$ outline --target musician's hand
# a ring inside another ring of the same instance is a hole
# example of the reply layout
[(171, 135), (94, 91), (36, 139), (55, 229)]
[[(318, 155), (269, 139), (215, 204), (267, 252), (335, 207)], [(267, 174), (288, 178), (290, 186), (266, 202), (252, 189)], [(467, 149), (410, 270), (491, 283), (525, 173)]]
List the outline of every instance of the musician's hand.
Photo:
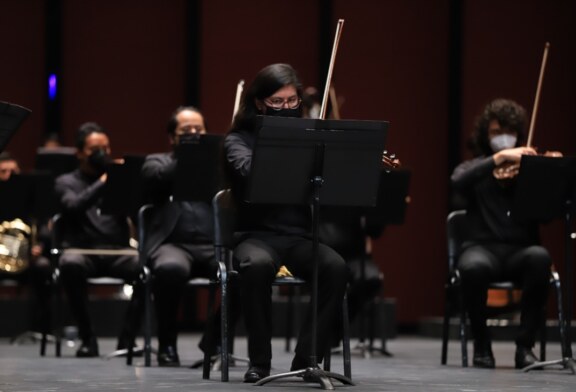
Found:
[(563, 157), (563, 154), (561, 152), (557, 151), (546, 151), (544, 154), (544, 156), (549, 157)]
[(43, 248), (41, 245), (35, 244), (37, 245), (32, 246), (31, 251), (31, 255), (34, 257), (38, 257), (42, 254)]
[(515, 163), (520, 162), (522, 155), (535, 155), (537, 154), (535, 149), (531, 147), (515, 147), (517, 148), (506, 149), (498, 152), (493, 155), (493, 159), (496, 166), (498, 166), (506, 162), (511, 162)]
[(107, 174), (106, 172), (102, 174), (99, 179), (100, 181), (105, 183), (107, 180)]

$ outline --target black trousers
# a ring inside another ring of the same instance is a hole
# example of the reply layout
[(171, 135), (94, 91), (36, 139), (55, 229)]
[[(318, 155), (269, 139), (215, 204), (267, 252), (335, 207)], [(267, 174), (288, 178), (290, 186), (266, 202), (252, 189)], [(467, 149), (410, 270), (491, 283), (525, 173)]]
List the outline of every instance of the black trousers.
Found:
[[(72, 314), (78, 325), (79, 338), (86, 341), (94, 337), (92, 325), (88, 311), (88, 302), (87, 279), (93, 277), (108, 276), (122, 279), (128, 283), (136, 281), (140, 271), (140, 267), (137, 256), (90, 256), (74, 254), (64, 254), (59, 258), (60, 275), (71, 309)], [(133, 298), (127, 312), (121, 336), (132, 336), (140, 320), (140, 303), (139, 299), (140, 293), (134, 291)]]
[(149, 263), (154, 280), (154, 296), (156, 308), (158, 339), (160, 347), (172, 346), (176, 347), (178, 327), (177, 319), (179, 307), (187, 281), (192, 277), (203, 277), (212, 278), (216, 276), (217, 266), (214, 256), (214, 248), (212, 244), (178, 244), (166, 243), (157, 248), (150, 256)]
[[(248, 335), (248, 352), (250, 361), (253, 366), (269, 367), (271, 363), (271, 343), (272, 331), (271, 308), (271, 288), (279, 267), (284, 264), (294, 275), (311, 281), (313, 270), (312, 240), (298, 236), (278, 235), (271, 233), (252, 233), (234, 249), (234, 261), (239, 272), (242, 307)], [(322, 355), (330, 343), (335, 321), (340, 319), (340, 312), (347, 282), (347, 267), (341, 256), (328, 246), (319, 244), (319, 266), (317, 344), (318, 363), (322, 360)], [(300, 331), (298, 342), (295, 351), (300, 363), (304, 361), (309, 363), (312, 338), (311, 329), (311, 309), (309, 309)]]
[(458, 267), (461, 274), (465, 306), (469, 314), (472, 332), (475, 338), (476, 344), (483, 344), (490, 341), (488, 329), (486, 325), (487, 311), (487, 289), (490, 282), (505, 280), (511, 280), (518, 284), (522, 289), (520, 330), (516, 340), (517, 345), (528, 347), (533, 347), (547, 300), (551, 265), (551, 257), (545, 248), (536, 245), (527, 247), (505, 244), (471, 245), (465, 249), (459, 258)]

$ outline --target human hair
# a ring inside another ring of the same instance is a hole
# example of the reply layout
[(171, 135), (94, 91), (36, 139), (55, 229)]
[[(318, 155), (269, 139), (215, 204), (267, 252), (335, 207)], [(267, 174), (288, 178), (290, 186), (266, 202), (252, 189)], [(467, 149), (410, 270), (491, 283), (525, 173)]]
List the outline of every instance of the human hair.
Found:
[(270, 96), (283, 87), (291, 85), (295, 86), (299, 97), (302, 97), (302, 85), (296, 72), (293, 67), (288, 64), (278, 63), (269, 65), (260, 70), (246, 91), (242, 99), (237, 113), (232, 124), (231, 131), (238, 130), (253, 130), (255, 124), (256, 116), (260, 113), (255, 103), (256, 99), (262, 100)]
[(470, 144), (475, 155), (491, 155), (492, 151), (490, 144), (488, 133), (489, 125), (492, 120), (497, 120), (499, 124), (502, 128), (506, 128), (517, 133), (517, 146), (523, 141), (525, 136), (525, 127), (527, 118), (525, 109), (515, 101), (509, 99), (499, 98), (492, 101), (486, 105), (481, 115), (476, 120), (475, 127)]
[[(202, 116), (203, 119), (204, 117), (200, 110), (197, 108), (193, 106), (179, 106), (172, 114), (168, 121), (167, 126), (167, 131), (169, 135), (175, 135), (176, 128), (178, 127), (178, 122), (177, 118), (178, 114), (179, 114), (184, 111), (189, 111), (197, 113)], [(204, 126), (206, 126), (205, 119), (204, 120)]]
[(104, 134), (108, 136), (106, 132), (103, 127), (98, 124), (94, 122), (86, 122), (81, 124), (77, 131), (76, 144), (77, 149), (80, 151), (84, 149), (86, 139), (90, 134), (95, 133), (100, 133)]
[(0, 162), (10, 161), (14, 161), (17, 162), (17, 160), (11, 153), (7, 151), (4, 151), (0, 153)]

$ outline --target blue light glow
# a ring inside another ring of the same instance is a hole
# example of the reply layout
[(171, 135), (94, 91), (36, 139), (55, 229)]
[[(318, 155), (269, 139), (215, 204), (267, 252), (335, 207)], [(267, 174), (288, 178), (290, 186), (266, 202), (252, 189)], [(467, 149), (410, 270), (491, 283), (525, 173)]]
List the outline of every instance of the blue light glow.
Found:
[(48, 80), (48, 96), (50, 100), (54, 100), (56, 98), (57, 92), (57, 78), (55, 74), (50, 74)]

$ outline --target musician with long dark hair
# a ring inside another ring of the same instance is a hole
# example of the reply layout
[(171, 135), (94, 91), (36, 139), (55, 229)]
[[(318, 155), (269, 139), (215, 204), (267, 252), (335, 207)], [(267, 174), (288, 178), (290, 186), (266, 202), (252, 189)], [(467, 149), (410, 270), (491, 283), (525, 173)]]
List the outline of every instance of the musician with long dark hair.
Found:
[[(240, 274), (241, 298), (248, 336), (248, 350), (250, 366), (244, 377), (244, 382), (255, 382), (269, 375), (272, 357), (271, 348), (271, 287), (280, 266), (285, 265), (294, 275), (308, 280), (312, 279), (312, 242), (310, 234), (311, 216), (309, 207), (254, 205), (244, 203), (244, 191), (251, 168), (252, 156), (256, 135), (256, 115), (301, 117), (302, 86), (294, 69), (289, 64), (272, 64), (262, 69), (247, 89), (231, 128), (224, 141), (225, 165), (231, 181), (232, 190), (238, 206), (238, 228), (239, 241), (234, 251), (234, 263)], [(346, 264), (340, 255), (328, 246), (319, 244), (318, 322), (317, 350), (319, 362), (330, 343), (330, 335), (343, 299), (347, 278)], [(301, 329), (291, 369), (295, 370), (318, 365), (310, 363), (311, 330), (309, 313)]]
[(504, 162), (517, 163), (524, 154), (535, 155), (535, 150), (530, 147), (520, 147), (523, 140), (526, 121), (526, 111), (513, 100), (497, 99), (488, 104), (478, 119), (473, 137), (475, 158), (460, 164), (452, 174), (452, 186), (465, 201), (470, 235), (459, 257), (458, 266), (461, 275), (465, 306), (469, 316), (474, 337), (474, 347), (473, 366), (487, 368), (496, 367), (492, 352), (489, 331), (486, 324), (486, 313), (487, 289), (490, 282), (501, 280), (513, 280), (522, 288), (521, 321), (516, 343), (515, 368), (523, 368), (537, 361), (532, 349), (547, 298), (551, 261), (548, 251), (539, 244), (538, 226), (537, 222), (527, 223), (516, 221), (509, 213), (512, 206), (513, 188), (503, 184), (494, 177), (493, 170)]

